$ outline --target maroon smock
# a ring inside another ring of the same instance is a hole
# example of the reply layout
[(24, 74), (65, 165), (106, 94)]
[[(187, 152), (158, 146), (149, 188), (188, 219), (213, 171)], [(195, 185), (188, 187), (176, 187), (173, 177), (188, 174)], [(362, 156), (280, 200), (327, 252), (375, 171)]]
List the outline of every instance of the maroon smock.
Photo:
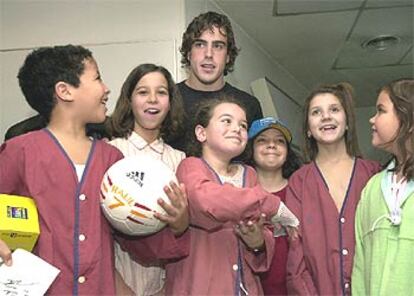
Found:
[(189, 157), (182, 161), (177, 170), (177, 177), (179, 181), (185, 184), (189, 200), (191, 243), (188, 257), (166, 265), (167, 274), (166, 295), (234, 295), (238, 292), (235, 287), (240, 273), (245, 287), (250, 295), (263, 295), (258, 273), (268, 269), (273, 253), (274, 238), (270, 230), (265, 230), (265, 240), (266, 248), (264, 252), (256, 253), (245, 246), (234, 232), (234, 228), (240, 221), (251, 218), (258, 218), (263, 211), (269, 218), (279, 209), (280, 200), (260, 187), (257, 183), (257, 176), (252, 167), (244, 166), (244, 188), (239, 188), (227, 183), (222, 184), (218, 177), (210, 167), (201, 158)]
[(289, 248), (287, 270), (287, 286), (289, 294), (302, 295), (350, 295), (351, 275), (355, 244), (354, 221), (356, 208), (362, 190), (370, 177), (379, 171), (380, 167), (377, 162), (355, 158), (353, 169), (343, 204), (339, 212), (330, 194), (328, 186), (315, 162), (310, 163), (302, 167), (290, 177), (286, 198), (286, 204), (300, 220), (300, 237), (291, 243)]
[[(286, 278), (286, 268), (289, 245), (288, 238), (287, 234), (283, 236), (279, 236), (274, 238), (275, 242), (273, 258), (268, 271), (264, 273), (260, 274), (260, 277), (264, 295), (287, 295)], [(279, 197), (282, 202), (285, 202), (286, 198), (287, 185), (284, 188), (277, 192), (272, 193)]]
[[(0, 151), (0, 193), (26, 196), (34, 198), (39, 214), (40, 234), (33, 252), (43, 259), (62, 270), (47, 292), (48, 295), (115, 295), (113, 243), (113, 231), (101, 212), (100, 203), (100, 184), (106, 170), (115, 162), (123, 157), (118, 149), (102, 141), (94, 140), (86, 164), (81, 181), (79, 181), (73, 163), (57, 140), (46, 128), (16, 137), (2, 144)], [(164, 247), (164, 253), (159, 255), (168, 257), (177, 249), (174, 241), (169, 245), (172, 234), (166, 229), (155, 235), (134, 240), (134, 256), (148, 260)], [(179, 239), (184, 243), (183, 254), (188, 253), (188, 233)]]

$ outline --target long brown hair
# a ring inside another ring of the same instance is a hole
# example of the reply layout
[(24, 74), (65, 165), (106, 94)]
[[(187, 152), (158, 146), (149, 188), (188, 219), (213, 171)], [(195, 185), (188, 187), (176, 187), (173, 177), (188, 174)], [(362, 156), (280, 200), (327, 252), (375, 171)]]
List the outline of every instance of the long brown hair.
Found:
[(414, 79), (400, 79), (391, 82), (379, 90), (386, 92), (389, 96), (393, 104), (396, 115), (400, 121), (400, 125), (394, 141), (397, 145), (398, 152), (401, 156), (402, 162), (397, 164), (395, 168), (396, 172), (401, 170), (407, 180), (414, 180)]
[(344, 82), (336, 84), (322, 85), (313, 90), (309, 96), (305, 100), (303, 111), (302, 131), (303, 141), (303, 150), (306, 161), (314, 161), (318, 153), (318, 149), (316, 141), (313, 137), (309, 137), (307, 133), (309, 129), (308, 115), (311, 101), (316, 96), (320, 94), (331, 94), (338, 98), (339, 101), (345, 112), (347, 128), (344, 135), (346, 148), (348, 155), (355, 157), (361, 157), (361, 155), (358, 143), (356, 130), (353, 97), (353, 90), (351, 84)]
[(158, 72), (162, 74), (167, 81), (169, 95), (170, 109), (161, 126), (160, 132), (160, 136), (167, 142), (175, 139), (182, 134), (182, 130), (184, 113), (182, 99), (169, 71), (163, 67), (152, 64), (141, 64), (132, 70), (123, 84), (120, 95), (117, 101), (115, 109), (108, 121), (108, 127), (111, 137), (120, 137), (125, 138), (130, 135), (134, 128), (135, 120), (131, 105), (132, 94), (137, 84), (143, 76), (149, 73)]

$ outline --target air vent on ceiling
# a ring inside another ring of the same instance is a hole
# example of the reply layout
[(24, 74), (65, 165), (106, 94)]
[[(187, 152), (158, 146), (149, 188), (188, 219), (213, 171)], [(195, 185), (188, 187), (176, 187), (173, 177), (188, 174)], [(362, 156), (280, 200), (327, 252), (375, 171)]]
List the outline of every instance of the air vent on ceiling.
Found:
[(364, 48), (372, 50), (381, 51), (386, 50), (397, 45), (399, 42), (400, 44), (400, 39), (398, 36), (390, 35), (382, 35), (366, 40), (360, 45)]

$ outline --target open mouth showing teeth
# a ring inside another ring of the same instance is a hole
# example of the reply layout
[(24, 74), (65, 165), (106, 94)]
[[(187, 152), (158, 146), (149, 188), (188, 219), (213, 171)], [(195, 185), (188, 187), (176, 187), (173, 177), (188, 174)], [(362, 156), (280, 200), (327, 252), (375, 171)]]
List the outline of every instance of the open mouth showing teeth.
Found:
[(320, 130), (325, 131), (331, 130), (335, 130), (336, 128), (336, 126), (330, 125), (329, 126), (325, 126), (320, 128)]
[(143, 112), (148, 113), (152, 115), (158, 114), (160, 111), (157, 109), (148, 109)]

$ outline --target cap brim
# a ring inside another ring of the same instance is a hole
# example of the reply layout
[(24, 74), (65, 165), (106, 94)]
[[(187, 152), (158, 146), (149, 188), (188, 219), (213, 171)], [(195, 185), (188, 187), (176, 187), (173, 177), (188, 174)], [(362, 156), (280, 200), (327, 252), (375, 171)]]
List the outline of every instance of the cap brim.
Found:
[(277, 123), (274, 123), (269, 125), (268, 129), (271, 128), (279, 130), (284, 136), (289, 143), (292, 141), (292, 136), (290, 131), (285, 127)]

